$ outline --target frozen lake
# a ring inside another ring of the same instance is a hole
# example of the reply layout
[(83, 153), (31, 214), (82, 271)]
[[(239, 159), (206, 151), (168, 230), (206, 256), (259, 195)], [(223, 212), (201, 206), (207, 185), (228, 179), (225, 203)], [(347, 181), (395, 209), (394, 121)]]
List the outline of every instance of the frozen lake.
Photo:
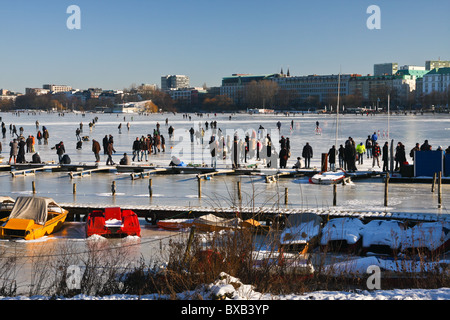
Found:
[[(189, 115), (191, 119), (180, 114), (137, 115), (123, 114), (80, 114), (68, 113), (63, 116), (53, 113), (27, 114), (0, 113), (0, 117), (7, 127), (6, 137), (1, 139), (3, 147), (3, 164), (8, 162), (10, 141), (9, 124), (24, 128), (24, 136), (37, 135), (36, 120), (48, 129), (50, 136), (48, 145), (34, 145), (44, 161), (57, 160), (56, 152), (50, 148), (63, 140), (73, 164), (83, 163), (94, 164), (95, 158), (91, 150), (92, 138), (101, 141), (105, 135), (113, 134), (116, 153), (113, 158), (117, 163), (124, 152), (131, 154), (133, 141), (138, 137), (152, 133), (158, 122), (161, 126), (161, 132), (166, 138), (166, 151), (150, 156), (149, 161), (135, 163), (167, 166), (173, 154), (180, 156), (185, 163), (210, 164), (209, 148), (196, 140), (191, 145), (188, 131), (191, 127), (197, 130), (207, 122), (215, 121), (225, 136), (238, 132), (240, 138), (244, 138), (244, 132), (258, 131), (260, 124), (271, 134), (274, 145), (278, 149), (278, 136), (290, 137), (292, 156), (286, 167), (291, 168), (306, 142), (310, 143), (315, 153), (311, 165), (320, 168), (321, 153), (326, 153), (336, 141), (336, 120), (334, 115), (259, 115), (237, 114), (229, 118), (230, 114)], [(332, 186), (309, 184), (307, 178), (298, 179), (282, 178), (276, 183), (265, 183), (264, 176), (217, 176), (202, 182), (203, 195), (200, 200), (197, 195), (197, 180), (195, 175), (152, 175), (153, 197), (149, 197), (147, 179), (132, 180), (128, 173), (96, 173), (87, 177), (71, 179), (67, 173), (40, 172), (35, 175), (13, 178), (8, 171), (0, 171), (0, 195), (14, 197), (31, 194), (33, 180), (36, 184), (37, 195), (51, 197), (59, 203), (71, 203), (117, 205), (205, 206), (226, 207), (237, 203), (236, 183), (239, 178), (242, 184), (243, 206), (253, 206), (284, 207), (284, 189), (289, 189), (289, 207), (326, 209), (332, 206)], [(13, 278), (17, 283), (19, 292), (27, 293), (39, 273), (39, 264), (46, 260), (51, 263), (54, 256), (67, 259), (69, 264), (82, 265), (89, 248), (97, 246), (96, 251), (114, 254), (123, 248), (127, 254), (127, 261), (136, 261), (143, 256), (148, 264), (152, 261), (164, 261), (164, 248), (174, 234), (152, 228), (141, 218), (142, 237), (138, 239), (99, 241), (85, 238), (83, 222), (69, 222), (56, 234), (34, 241), (0, 241), (1, 257), (11, 256), (20, 257), (15, 266)], [(435, 150), (440, 144), (445, 150), (450, 143), (450, 115), (408, 115), (385, 116), (339, 115), (338, 145), (343, 144), (350, 135), (358, 143), (363, 141), (374, 132), (379, 132), (381, 144), (391, 139), (405, 143), (407, 155), (416, 142), (421, 144), (427, 138)], [(438, 208), (437, 193), (432, 193), (430, 184), (390, 184), (388, 208), (383, 205), (384, 185), (381, 179), (357, 180), (347, 186), (339, 185), (337, 189), (337, 210), (404, 212), (414, 214), (425, 214), (448, 215), (450, 186), (443, 185), (443, 204)], [(74, 132), (82, 121), (84, 127), (81, 136), (89, 136), (90, 141), (84, 142), (81, 150), (76, 149), (77, 138)], [(365, 158), (363, 165), (358, 166), (359, 170), (371, 170), (371, 162)], [(170, 125), (175, 128), (175, 136), (171, 141), (166, 131)], [(229, 168), (231, 164), (229, 160), (217, 162), (219, 168)], [(94, 117), (99, 117), (94, 127), (89, 131), (89, 123)], [(111, 195), (111, 183), (116, 182), (116, 196)], [(205, 131), (204, 142), (208, 142), (212, 129)], [(322, 130), (320, 135), (314, 131), (317, 120)], [(106, 157), (101, 151), (101, 165), (105, 165)], [(73, 183), (77, 183), (77, 194), (73, 195)], [(276, 125), (279, 120), (282, 126), (279, 133)], [(31, 161), (31, 153), (26, 153), (26, 160)], [(251, 159), (248, 164), (257, 163), (256, 159)], [(121, 122), (123, 127), (120, 134), (118, 128)]]
[[(166, 137), (166, 151), (150, 155), (148, 161), (133, 163), (167, 166), (174, 154), (186, 163), (210, 165), (210, 156), (207, 144), (212, 131), (210, 124), (205, 132), (203, 149), (200, 140), (195, 138), (191, 144), (188, 130), (192, 127), (197, 132), (201, 126), (206, 129), (205, 122), (217, 121), (217, 127), (226, 138), (237, 132), (240, 139), (244, 139), (245, 133), (257, 133), (260, 125), (271, 135), (274, 147), (279, 148), (279, 136), (290, 137), (292, 155), (288, 162), (287, 168), (291, 168), (306, 142), (310, 143), (314, 151), (311, 167), (320, 167), (321, 153), (326, 153), (336, 141), (336, 115), (301, 114), (295, 115), (264, 115), (232, 114), (205, 114), (201, 117), (193, 114), (159, 114), (153, 115), (88, 113), (84, 114), (67, 113), (62, 116), (56, 113), (20, 113), (20, 117), (12, 113), (0, 113), (2, 120), (8, 128), (5, 139), (1, 139), (3, 163), (7, 163), (9, 154), (9, 143), (13, 137), (9, 134), (9, 125), (14, 124), (18, 130), (23, 126), (25, 137), (37, 134), (36, 121), (48, 129), (50, 136), (48, 145), (34, 145), (44, 161), (58, 160), (56, 153), (51, 147), (63, 140), (72, 164), (85, 163), (94, 165), (95, 157), (91, 150), (93, 138), (100, 142), (105, 135), (113, 135), (116, 153), (113, 157), (116, 164), (125, 152), (131, 156), (133, 141), (138, 137), (152, 133), (159, 122), (161, 134)], [(149, 197), (147, 179), (131, 180), (129, 173), (95, 173), (89, 177), (70, 179), (67, 173), (40, 172), (33, 176), (12, 178), (8, 171), (0, 172), (1, 194), (14, 197), (31, 193), (32, 180), (36, 183), (37, 195), (51, 197), (61, 203), (68, 203), (130, 205), (226, 206), (236, 203), (236, 182), (239, 178), (242, 184), (243, 206), (284, 206), (284, 189), (289, 189), (289, 206), (295, 208), (329, 208), (332, 204), (332, 187), (309, 184), (307, 179), (282, 178), (276, 183), (266, 184), (263, 176), (218, 176), (203, 182), (203, 195), (200, 200), (197, 196), (197, 181), (195, 175), (152, 175), (153, 197)], [(450, 115), (422, 115), (401, 114), (389, 116), (339, 115), (337, 145), (343, 144), (350, 135), (359, 144), (374, 132), (379, 133), (380, 145), (393, 139), (395, 144), (400, 141), (406, 146), (407, 160), (411, 161), (409, 151), (418, 141), (421, 145), (426, 138), (435, 150), (439, 145), (446, 149), (450, 143)], [(348, 186), (337, 186), (337, 209), (349, 210), (410, 212), (415, 213), (448, 214), (449, 199), (446, 195), (450, 192), (449, 185), (443, 185), (443, 205), (439, 208), (437, 204), (437, 194), (431, 192), (431, 184), (391, 184), (389, 191), (389, 205), (386, 209), (383, 204), (384, 186), (381, 179), (359, 180)], [(81, 151), (76, 149), (77, 139), (75, 133), (80, 123), (84, 123), (81, 136), (89, 136), (90, 141), (84, 141)], [(372, 170), (371, 161), (365, 158), (364, 165), (358, 165), (358, 170)], [(231, 168), (230, 158), (225, 161), (217, 160), (218, 168)], [(167, 129), (172, 125), (175, 131), (174, 139), (169, 139)], [(111, 196), (111, 182), (116, 182), (116, 196)], [(101, 151), (101, 165), (106, 165), (106, 155)], [(95, 117), (99, 118), (90, 131), (89, 124)], [(322, 131), (320, 135), (315, 132), (316, 120)], [(73, 195), (73, 183), (77, 183), (77, 194)], [(26, 160), (31, 161), (31, 153), (26, 153)], [(257, 163), (256, 159), (249, 159), (248, 164)], [(278, 120), (281, 124), (281, 130), (276, 129)], [(122, 124), (121, 134), (117, 127)]]

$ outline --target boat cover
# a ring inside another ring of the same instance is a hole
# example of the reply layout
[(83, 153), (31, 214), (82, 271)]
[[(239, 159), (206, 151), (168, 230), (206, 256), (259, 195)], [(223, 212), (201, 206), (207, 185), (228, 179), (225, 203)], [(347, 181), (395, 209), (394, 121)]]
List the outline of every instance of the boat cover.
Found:
[(48, 208), (49, 204), (57, 205), (53, 199), (44, 197), (18, 197), (10, 214), (9, 219), (17, 218), (18, 219), (29, 219), (33, 220), (37, 224), (44, 225), (47, 220), (48, 212)]
[(305, 243), (309, 241), (314, 237), (318, 235), (320, 231), (321, 221), (321, 217), (313, 213), (301, 213), (299, 214), (293, 214), (289, 215), (286, 222), (286, 226), (282, 233), (280, 237), (282, 243)]
[(194, 219), (194, 224), (201, 224), (214, 226), (227, 227), (238, 227), (241, 222), (242, 224), (242, 220), (238, 218), (225, 219), (212, 214), (208, 214)]
[(14, 203), (14, 199), (8, 196), (0, 196), (0, 203)]

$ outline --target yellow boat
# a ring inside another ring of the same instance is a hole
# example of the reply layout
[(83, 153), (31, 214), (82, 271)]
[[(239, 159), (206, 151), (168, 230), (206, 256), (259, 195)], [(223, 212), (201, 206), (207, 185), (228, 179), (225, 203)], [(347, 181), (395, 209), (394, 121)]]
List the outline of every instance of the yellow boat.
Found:
[(19, 238), (27, 240), (36, 239), (53, 233), (61, 228), (68, 215), (68, 211), (60, 207), (53, 199), (44, 197), (18, 197), (15, 202), (14, 206), (9, 216), (0, 228), (0, 238), (7, 239)]

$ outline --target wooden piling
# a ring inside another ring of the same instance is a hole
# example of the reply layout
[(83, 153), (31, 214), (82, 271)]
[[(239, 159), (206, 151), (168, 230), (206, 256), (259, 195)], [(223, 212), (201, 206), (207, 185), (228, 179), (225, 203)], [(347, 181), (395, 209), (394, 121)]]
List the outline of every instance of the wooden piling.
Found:
[(149, 191), (149, 195), (151, 199), (152, 195), (152, 180), (150, 177), (149, 182), (149, 186), (148, 184)]
[(288, 205), (288, 189), (286, 186), (285, 191), (285, 205)]
[(388, 172), (386, 173), (385, 184), (384, 201), (384, 206), (387, 207), (388, 203), (388, 195), (389, 179), (389, 174)]
[(436, 179), (436, 173), (434, 173), (432, 185), (431, 192), (433, 193), (435, 189)]
[(73, 183), (73, 194), (76, 194), (76, 183)]
[(238, 197), (239, 201), (243, 200), (242, 199), (241, 188), (241, 181), (238, 181), (237, 183)]
[(333, 206), (336, 206), (337, 202), (337, 185), (335, 184), (333, 184)]
[(201, 185), (201, 178), (199, 177), (197, 177), (198, 187), (198, 198), (201, 198), (202, 194)]
[(32, 181), (32, 193), (35, 194), (36, 192), (36, 188), (35, 181)]
[(116, 183), (117, 182), (113, 181), (111, 187), (112, 196), (113, 195), (115, 195), (116, 191)]

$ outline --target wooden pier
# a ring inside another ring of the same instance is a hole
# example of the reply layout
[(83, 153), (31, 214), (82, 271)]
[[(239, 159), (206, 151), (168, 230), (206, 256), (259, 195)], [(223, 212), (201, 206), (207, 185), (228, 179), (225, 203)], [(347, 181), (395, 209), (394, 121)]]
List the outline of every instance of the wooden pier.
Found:
[[(242, 167), (231, 169), (226, 167), (222, 168), (218, 168), (198, 166), (187, 166), (183, 167), (175, 166), (164, 167), (149, 165), (123, 165), (101, 166), (94, 164), (87, 164), (83, 163), (77, 164), (43, 164), (24, 163), (26, 164), (2, 165), (0, 170), (5, 171), (10, 171), (12, 176), (35, 174), (40, 171), (61, 172), (67, 172), (71, 178), (87, 176), (95, 172), (102, 173), (116, 172), (121, 173), (130, 173), (131, 179), (140, 179), (155, 174), (162, 174), (166, 175), (177, 174), (195, 174), (198, 178), (207, 179), (217, 175), (229, 175), (233, 176), (246, 175), (251, 175), (266, 176), (266, 182), (274, 182), (282, 178), (287, 178), (310, 177), (320, 171), (313, 169), (284, 169), (257, 167)], [(370, 171), (365, 172), (361, 172), (350, 174), (352, 180), (361, 179), (368, 179), (382, 176), (382, 173)]]
[[(428, 222), (435, 221), (450, 221), (450, 217), (446, 215), (412, 213), (404, 212), (399, 213), (389, 212), (355, 211), (342, 211), (331, 209), (304, 209), (280, 207), (279, 208), (269, 207), (203, 207), (171, 206), (145, 205), (120, 205), (121, 209), (128, 209), (132, 210), (141, 218), (145, 218), (147, 222), (154, 223), (158, 220), (171, 219), (193, 218), (208, 214), (214, 214), (218, 216), (227, 218), (238, 217), (242, 219), (247, 219), (251, 218), (263, 221), (273, 221), (276, 217), (292, 215), (292, 214), (313, 213), (322, 216), (327, 219), (331, 218), (346, 217), (356, 217), (364, 220), (381, 219), (392, 219), (420, 221)], [(114, 205), (88, 204), (66, 203), (61, 203), (60, 206), (70, 211), (68, 219), (72, 220), (82, 220), (91, 211), (95, 209), (103, 209), (107, 207), (114, 207)]]

